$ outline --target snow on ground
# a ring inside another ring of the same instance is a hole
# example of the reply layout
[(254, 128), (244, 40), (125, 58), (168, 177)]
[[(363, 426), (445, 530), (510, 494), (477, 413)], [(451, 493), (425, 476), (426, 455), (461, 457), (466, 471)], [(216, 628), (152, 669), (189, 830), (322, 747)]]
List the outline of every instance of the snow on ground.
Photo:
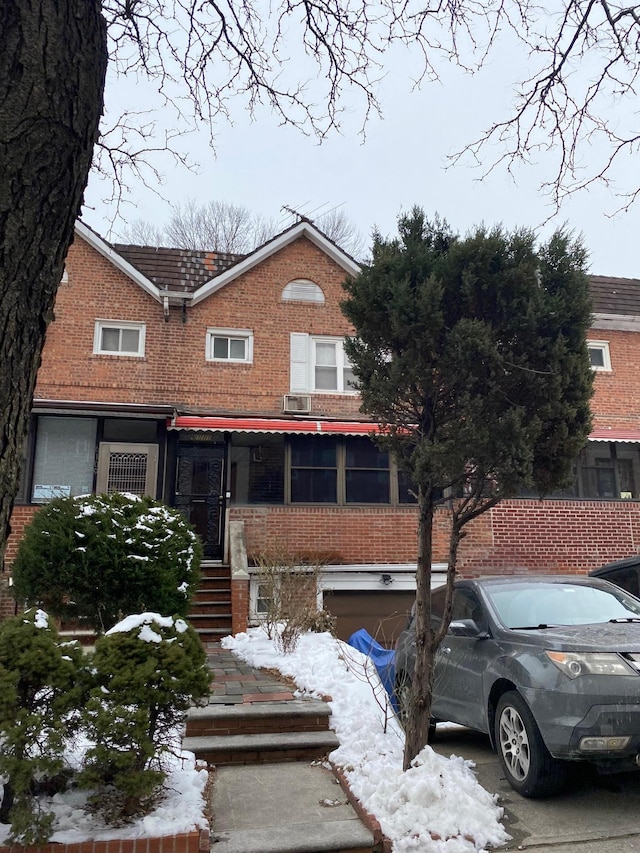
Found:
[(392, 840), (394, 853), (470, 853), (506, 843), (509, 837), (500, 822), (503, 812), (493, 796), (480, 786), (472, 770), (473, 763), (458, 757), (444, 758), (426, 746), (406, 773), (402, 772), (404, 734), (386, 700), (386, 694), (369, 659), (360, 652), (327, 634), (303, 634), (294, 652), (283, 655), (261, 627), (223, 640), (221, 644), (253, 666), (276, 669), (295, 680), (300, 692), (331, 699), (332, 723), (341, 745), (330, 756), (331, 762), (343, 768), (352, 791), (369, 813), (377, 818), (386, 836)]
[[(183, 750), (179, 755), (174, 756), (166, 783), (166, 793), (163, 799), (150, 814), (124, 827), (115, 828), (105, 825), (98, 816), (87, 813), (84, 808), (88, 792), (74, 789), (49, 797), (39, 797), (43, 809), (55, 813), (54, 831), (51, 837), (52, 842), (69, 843), (93, 840), (126, 839), (152, 837), (190, 832), (197, 828), (205, 828), (209, 825), (203, 814), (204, 792), (208, 777), (207, 769), (196, 766), (194, 754)], [(11, 831), (8, 825), (0, 824), (0, 845), (6, 842)], [(73, 763), (77, 763), (77, 756), (69, 756)]]

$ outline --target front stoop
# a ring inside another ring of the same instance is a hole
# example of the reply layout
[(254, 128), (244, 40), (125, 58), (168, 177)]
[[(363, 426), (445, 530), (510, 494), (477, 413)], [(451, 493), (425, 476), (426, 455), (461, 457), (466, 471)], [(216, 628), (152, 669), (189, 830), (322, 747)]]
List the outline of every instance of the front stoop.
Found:
[(210, 705), (189, 710), (183, 747), (209, 764), (216, 765), (293, 761), (309, 761), (321, 758), (338, 747), (339, 742), (335, 734), (329, 727), (330, 711), (326, 703), (315, 699), (292, 699), (280, 702), (273, 701)]
[(329, 769), (319, 762), (314, 764), (288, 763), (220, 767), (216, 772), (211, 801), (214, 827), (211, 838), (213, 852), (218, 853), (371, 853), (378, 848), (373, 833), (361, 820)]
[(333, 732), (290, 732), (274, 734), (229, 735), (198, 737), (184, 737), (183, 748), (194, 753), (198, 759), (217, 766), (235, 764), (300, 761), (309, 761), (321, 758), (339, 746), (339, 741)]

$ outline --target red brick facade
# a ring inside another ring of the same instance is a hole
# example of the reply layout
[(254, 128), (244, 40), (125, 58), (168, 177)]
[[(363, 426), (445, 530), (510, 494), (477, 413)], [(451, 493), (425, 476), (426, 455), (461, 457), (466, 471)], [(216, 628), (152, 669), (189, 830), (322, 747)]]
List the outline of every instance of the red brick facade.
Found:
[[(340, 310), (344, 277), (352, 267), (304, 231), (290, 243), (276, 238), (274, 251), (257, 251), (257, 260), (218, 289), (183, 310), (177, 297), (168, 309), (143, 286), (111, 250), (100, 251), (101, 240), (77, 236), (67, 259), (68, 281), (59, 286), (54, 321), (48, 331), (34, 401), (35, 410), (64, 415), (67, 410), (100, 405), (143, 407), (161, 406), (180, 414), (282, 418), (284, 395), (290, 392), (290, 333), (342, 337), (351, 330)], [(640, 503), (635, 493), (632, 500), (507, 500), (469, 525), (460, 550), (459, 567), (462, 574), (479, 574), (516, 568), (579, 572), (640, 551)], [(290, 505), (285, 501), (278, 505), (230, 505), (227, 520), (244, 520), (248, 555), (287, 542), (298, 551), (331, 554), (333, 561), (349, 567), (415, 563), (416, 555), (416, 510), (410, 505), (366, 506)], [(640, 334), (609, 322), (610, 328), (593, 328), (589, 339), (609, 342), (612, 370), (597, 373), (593, 406), (595, 427), (638, 429), (640, 414)], [(145, 323), (145, 357), (93, 355), (95, 321), (99, 319)], [(247, 330), (253, 332), (253, 359), (247, 364), (205, 360), (206, 335), (209, 328)], [(311, 419), (361, 420), (357, 397), (347, 394), (313, 393)], [(296, 278), (317, 282), (324, 293), (324, 303), (282, 300), (283, 287)], [(10, 566), (21, 531), (36, 507), (17, 503), (5, 562)], [(434, 562), (447, 562), (447, 514), (437, 513), (434, 535)], [(235, 610), (234, 628), (247, 624), (248, 588), (244, 581), (233, 591)], [(7, 600), (6, 588), (0, 592), (0, 616), (7, 615), (14, 604)], [(175, 488), (167, 477), (162, 498), (171, 502)], [(182, 293), (191, 294), (187, 280)], [(164, 432), (160, 440), (170, 446)]]

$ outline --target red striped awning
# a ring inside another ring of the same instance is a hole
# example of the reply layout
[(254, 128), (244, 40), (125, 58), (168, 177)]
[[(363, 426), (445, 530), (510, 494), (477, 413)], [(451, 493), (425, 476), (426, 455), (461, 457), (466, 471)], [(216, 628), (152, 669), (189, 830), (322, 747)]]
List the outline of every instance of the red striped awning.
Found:
[(281, 433), (298, 434), (316, 434), (367, 435), (378, 431), (377, 424), (366, 422), (283, 419), (183, 416), (179, 416), (168, 420), (166, 428), (174, 430), (188, 430), (226, 432)]
[(589, 441), (640, 443), (640, 430), (620, 428), (598, 428), (593, 430), (589, 437)]

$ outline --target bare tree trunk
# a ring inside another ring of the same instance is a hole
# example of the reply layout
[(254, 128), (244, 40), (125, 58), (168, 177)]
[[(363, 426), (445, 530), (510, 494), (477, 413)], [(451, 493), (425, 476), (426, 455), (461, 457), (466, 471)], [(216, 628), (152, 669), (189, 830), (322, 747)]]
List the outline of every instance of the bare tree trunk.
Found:
[(1, 0), (0, 15), (0, 559), (9, 533), (9, 519), (17, 488), (33, 393), (47, 327), (53, 316), (54, 301), (87, 180), (101, 113), (107, 60), (106, 31), (98, 0)]
[(412, 760), (428, 742), (433, 680), (432, 676), (434, 652), (433, 633), (430, 622), (431, 599), (432, 536), (434, 507), (430, 496), (419, 490), (418, 499), (419, 516), (418, 523), (418, 544), (416, 590), (416, 612), (415, 616), (416, 648), (415, 664), (412, 682), (409, 712), (405, 727), (404, 769), (408, 769)]

